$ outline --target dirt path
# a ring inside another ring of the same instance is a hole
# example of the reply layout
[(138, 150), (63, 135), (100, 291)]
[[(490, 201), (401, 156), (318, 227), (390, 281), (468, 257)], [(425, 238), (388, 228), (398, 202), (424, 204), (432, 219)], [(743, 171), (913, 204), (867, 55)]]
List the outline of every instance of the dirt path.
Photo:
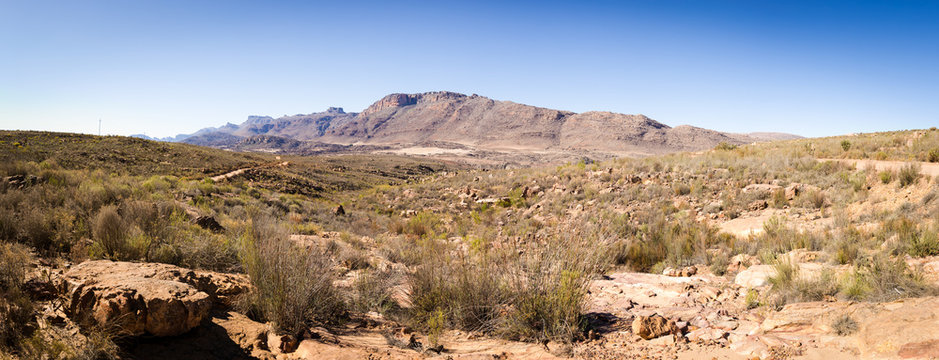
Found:
[(250, 169), (254, 169), (272, 167), (287, 167), (289, 164), (289, 162), (285, 161), (283, 162), (271, 163), (245, 168), (239, 169), (223, 174), (211, 177), (210, 179), (215, 182), (228, 179), (239, 175)]
[(890, 161), (882, 160), (869, 160), (847, 159), (832, 159), (820, 158), (819, 161), (829, 161), (840, 162), (846, 164), (852, 164), (859, 170), (872, 166), (878, 171), (882, 171), (886, 170), (897, 171), (907, 164), (918, 164), (921, 168), (921, 174), (932, 177), (939, 176), (939, 163), (919, 162)]

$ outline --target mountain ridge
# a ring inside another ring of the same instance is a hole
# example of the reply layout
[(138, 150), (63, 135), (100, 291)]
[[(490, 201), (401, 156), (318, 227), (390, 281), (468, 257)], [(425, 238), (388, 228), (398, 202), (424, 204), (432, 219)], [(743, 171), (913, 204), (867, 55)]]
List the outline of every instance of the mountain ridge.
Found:
[[(189, 135), (182, 134), (170, 139), (193, 144), (238, 150), (245, 139), (262, 135), (318, 144), (402, 148), (431, 143), (453, 144), (482, 151), (589, 153), (603, 157), (652, 155), (680, 151), (695, 151), (710, 148), (720, 143), (741, 144), (776, 139), (799, 138), (795, 135), (775, 133), (734, 134), (685, 125), (672, 127), (641, 114), (632, 115), (603, 111), (571, 112), (493, 99), (475, 94), (469, 95), (447, 91), (415, 93), (395, 93), (384, 96), (359, 113), (347, 112), (336, 106), (320, 112), (279, 117), (253, 115), (240, 125), (230, 124), (215, 128), (206, 128)], [(289, 149), (272, 148), (267, 151), (289, 152), (304, 147), (290, 141)], [(289, 143), (282, 141), (263, 141), (273, 146)], [(253, 150), (259, 142), (251, 142)]]

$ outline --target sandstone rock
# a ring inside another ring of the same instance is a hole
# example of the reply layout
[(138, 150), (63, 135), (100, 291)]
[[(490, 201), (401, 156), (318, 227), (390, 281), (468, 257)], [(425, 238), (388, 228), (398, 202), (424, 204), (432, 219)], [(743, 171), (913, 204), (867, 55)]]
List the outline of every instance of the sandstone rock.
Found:
[(687, 266), (689, 267), (684, 267), (680, 269), (676, 269), (669, 267), (663, 271), (663, 275), (674, 277), (687, 277), (695, 275), (697, 272), (697, 268), (693, 266)]
[(649, 340), (649, 344), (653, 345), (666, 347), (675, 345), (676, 341), (675, 340), (675, 336), (674, 335), (670, 336), (663, 336)]
[(713, 342), (724, 339), (728, 334), (728, 332), (722, 329), (714, 328), (701, 328), (690, 332), (686, 335), (689, 340), (695, 342)]
[(647, 340), (656, 338), (665, 335), (676, 334), (680, 332), (674, 322), (659, 315), (653, 315), (651, 316), (637, 316), (632, 323), (632, 329), (633, 333)]
[(167, 264), (101, 261), (88, 261), (73, 267), (63, 275), (63, 286), (69, 295), (67, 309), (70, 317), (83, 326), (106, 325), (117, 325), (129, 335), (140, 335), (147, 333), (157, 336), (169, 336), (181, 334), (198, 325), (206, 316), (213, 305), (213, 299), (229, 299), (233, 296), (246, 290), (248, 286), (247, 280), (240, 276), (203, 272), (199, 273)]
[(739, 254), (734, 256), (730, 259), (727, 271), (730, 272), (736, 272), (746, 268), (754, 264), (760, 264), (757, 258), (753, 256), (745, 254)]
[(190, 285), (172, 281), (143, 278), (111, 278), (76, 287), (70, 299), (69, 313), (73, 320), (84, 326), (107, 325), (116, 326), (129, 335), (140, 335), (147, 333), (157, 336), (170, 336), (182, 334), (195, 327), (204, 319), (211, 307), (211, 303), (208, 294), (199, 291)]
[(769, 347), (763, 343), (757, 336), (748, 336), (741, 340), (730, 343), (730, 349), (744, 356), (752, 356), (758, 358), (769, 358)]
[(768, 279), (772, 276), (776, 275), (775, 267), (771, 265), (754, 265), (738, 273), (735, 278), (735, 284), (745, 288), (756, 288), (768, 285)]
[(268, 333), (267, 344), (270, 350), (275, 353), (280, 353), (287, 354), (296, 351), (300, 341), (294, 336), (290, 335), (277, 335), (272, 332)]
[(895, 302), (882, 304), (882, 310), (871, 316), (854, 316), (861, 323), (858, 335), (858, 344), (862, 354), (869, 358), (903, 358), (932, 359), (939, 358), (939, 297), (930, 297), (926, 298), (900, 300)]
[(822, 257), (822, 252), (818, 251), (811, 251), (804, 249), (795, 249), (779, 257), (782, 259), (787, 259), (791, 263), (806, 263), (816, 261), (821, 255)]
[(712, 286), (702, 286), (698, 291), (699, 297), (708, 300), (716, 300), (722, 291), (716, 287)]
[(764, 195), (764, 196), (770, 194), (775, 191), (781, 189), (781, 186), (768, 184), (750, 184), (743, 188), (741, 192), (748, 193), (754, 193)]
[(759, 211), (767, 208), (768, 207), (768, 203), (764, 200), (758, 200), (751, 202), (748, 206), (748, 210), (751, 211)]

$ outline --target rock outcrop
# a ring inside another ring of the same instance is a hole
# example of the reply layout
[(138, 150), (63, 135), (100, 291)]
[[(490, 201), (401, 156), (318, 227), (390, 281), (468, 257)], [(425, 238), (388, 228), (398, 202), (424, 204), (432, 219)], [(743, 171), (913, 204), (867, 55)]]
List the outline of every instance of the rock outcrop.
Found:
[(199, 325), (217, 300), (219, 304), (230, 304), (232, 297), (247, 290), (249, 286), (247, 280), (240, 276), (205, 272), (198, 272), (166, 264), (101, 261), (84, 262), (69, 269), (63, 276), (63, 286), (68, 295), (67, 311), (72, 319), (83, 326), (99, 326), (116, 327), (127, 335), (150, 334), (156, 336), (170, 336), (182, 334)]

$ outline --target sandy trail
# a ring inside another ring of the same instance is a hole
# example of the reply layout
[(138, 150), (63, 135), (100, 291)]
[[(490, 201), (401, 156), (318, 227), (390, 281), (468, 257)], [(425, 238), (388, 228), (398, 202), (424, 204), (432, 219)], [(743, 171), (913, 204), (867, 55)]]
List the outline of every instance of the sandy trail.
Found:
[(211, 177), (210, 179), (215, 182), (228, 179), (242, 174), (246, 171), (252, 169), (264, 168), (269, 167), (287, 167), (289, 164), (289, 162), (286, 161), (282, 162), (272, 163), (239, 169), (223, 174)]
[(819, 161), (829, 161), (840, 162), (846, 164), (852, 164), (859, 170), (872, 167), (878, 171), (890, 170), (891, 171), (897, 171), (907, 164), (918, 164), (921, 168), (920, 173), (927, 176), (934, 177), (939, 176), (939, 163), (919, 162), (890, 161), (882, 160), (870, 160), (848, 159), (832, 159), (820, 158)]

